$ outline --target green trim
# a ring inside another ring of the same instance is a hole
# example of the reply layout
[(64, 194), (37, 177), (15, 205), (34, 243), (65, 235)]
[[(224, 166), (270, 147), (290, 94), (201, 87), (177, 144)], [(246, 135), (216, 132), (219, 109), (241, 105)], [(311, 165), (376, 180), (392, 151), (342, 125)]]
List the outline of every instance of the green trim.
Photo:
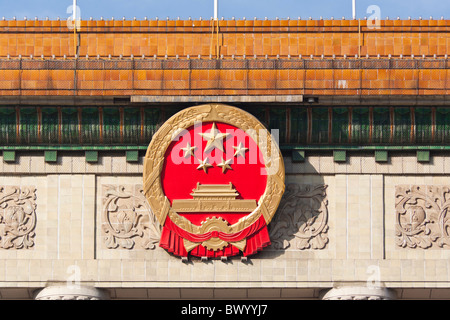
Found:
[(14, 151), (3, 151), (3, 160), (6, 162), (15, 162), (16, 154), (16, 152)]
[[(377, 151), (381, 150), (392, 151), (416, 151), (420, 150), (441, 151), (450, 151), (450, 145), (430, 146), (424, 146), (420, 145), (412, 146), (369, 146), (347, 145), (281, 145), (280, 149), (284, 151), (330, 151), (334, 150), (357, 151)], [(70, 146), (66, 145), (52, 146), (43, 146), (0, 146), (0, 151), (145, 151), (148, 149), (148, 145), (136, 146), (114, 145), (92, 146)]]
[(430, 151), (420, 150), (418, 150), (417, 153), (417, 161), (420, 162), (430, 162)]
[(117, 151), (138, 150), (147, 150), (148, 146), (88, 146), (66, 146), (61, 146), (0, 146), (0, 150), (19, 151)]
[(335, 162), (346, 162), (347, 160), (347, 155), (345, 150), (334, 150), (333, 153), (333, 157)]
[(376, 150), (375, 153), (375, 161), (378, 162), (388, 162), (388, 151), (386, 150)]
[(45, 162), (57, 162), (57, 151), (45, 151), (44, 154)]
[(139, 151), (135, 150), (129, 150), (131, 151), (126, 151), (126, 161), (129, 162), (138, 162), (139, 160)]
[(381, 146), (350, 146), (328, 145), (320, 145), (314, 146), (310, 145), (306, 146), (306, 145), (294, 146), (290, 145), (282, 145), (280, 148), (287, 151), (296, 150), (310, 150), (325, 151), (334, 150), (357, 151), (385, 150), (392, 151), (408, 151), (427, 150), (442, 151), (446, 151), (450, 150), (450, 145), (442, 146)]
[(305, 156), (305, 151), (303, 150), (293, 150), (292, 153), (292, 161), (295, 162), (304, 162), (306, 157)]
[(98, 151), (87, 151), (86, 150), (85, 155), (86, 162), (98, 162)]
[[(392, 146), (397, 150), (420, 150), (422, 146), (430, 146), (438, 150), (450, 148), (450, 106), (402, 106), (380, 107), (301, 105), (275, 105), (266, 103), (258, 106), (241, 106), (247, 111), (260, 120), (269, 131), (278, 130), (279, 146), (293, 146), (298, 149), (309, 150), (362, 150), (360, 146), (369, 146), (373, 148), (368, 150), (393, 150), (386, 147)], [(15, 150), (139, 150), (146, 149), (157, 129), (169, 118), (185, 107), (181, 105), (177, 107), (167, 105), (155, 106), (125, 106), (118, 105), (67, 107), (48, 106), (44, 105), (35, 107), (23, 106), (14, 107), (8, 106), (0, 106), (0, 145), (8, 146)], [(19, 149), (15, 146), (25, 147)]]

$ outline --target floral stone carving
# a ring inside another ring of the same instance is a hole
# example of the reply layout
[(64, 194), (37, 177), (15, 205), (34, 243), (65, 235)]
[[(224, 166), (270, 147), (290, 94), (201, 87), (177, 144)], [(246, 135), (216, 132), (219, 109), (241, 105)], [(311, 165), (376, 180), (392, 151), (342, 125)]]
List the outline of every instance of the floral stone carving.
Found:
[(308, 249), (324, 249), (329, 240), (327, 234), (328, 228), (328, 214), (326, 194), (327, 185), (311, 185), (289, 184), (282, 199), (277, 213), (274, 219), (270, 225), (270, 236), (273, 248), (281, 250), (289, 248), (294, 241), (296, 248), (301, 250)]
[(12, 248), (17, 249), (27, 249), (33, 247), (35, 234), (34, 230), (36, 225), (36, 187), (0, 186), (0, 247), (4, 249), (8, 249)]
[(435, 244), (440, 247), (450, 244), (450, 239), (449, 230), (450, 225), (448, 212), (450, 204), (450, 186), (400, 185), (396, 187), (395, 195), (396, 199), (395, 207), (396, 209), (396, 244), (402, 247), (415, 248), (430, 248)]
[(107, 248), (114, 249), (119, 248), (128, 249), (132, 249), (136, 246), (145, 249), (155, 249), (157, 243), (159, 242), (161, 233), (161, 227), (148, 204), (144, 195), (142, 185), (129, 185), (125, 186), (119, 185), (103, 185), (103, 208), (102, 213), (103, 217), (102, 226), (104, 241)]

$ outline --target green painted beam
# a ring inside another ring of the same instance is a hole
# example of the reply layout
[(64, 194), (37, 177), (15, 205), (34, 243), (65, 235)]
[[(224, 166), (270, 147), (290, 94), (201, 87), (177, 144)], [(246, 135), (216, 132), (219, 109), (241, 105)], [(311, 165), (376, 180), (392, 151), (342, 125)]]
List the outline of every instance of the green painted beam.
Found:
[(6, 162), (15, 162), (16, 156), (16, 152), (14, 151), (3, 151), (3, 160)]
[(63, 145), (55, 146), (38, 145), (34, 146), (0, 146), (0, 150), (7, 151), (67, 151), (115, 151), (138, 150), (147, 150), (148, 145), (144, 146), (119, 146), (115, 145), (107, 146), (104, 145), (100, 146), (73, 146)]
[(347, 155), (345, 150), (334, 150), (333, 153), (333, 157), (335, 162), (346, 162), (347, 160)]
[(50, 151), (46, 151), (44, 152), (44, 156), (45, 162), (57, 162), (57, 151), (53, 151), (54, 150)]
[(450, 150), (450, 145), (437, 145), (433, 146), (429, 145), (425, 146), (420, 145), (410, 146), (412, 145), (405, 146), (385, 145), (381, 146), (377, 145), (339, 145), (282, 145), (280, 148), (287, 151), (296, 150), (315, 150), (320, 151), (335, 150), (358, 151), (384, 150), (393, 151), (410, 151), (425, 150), (442, 151), (446, 151)]
[[(353, 107), (333, 104), (333, 99), (314, 105), (295, 104), (275, 105), (268, 101), (257, 108), (249, 108), (248, 111), (265, 124), (269, 130), (279, 129), (279, 144), (285, 150), (297, 149), (302, 150), (450, 150), (450, 131), (446, 129), (450, 124), (448, 113), (448, 106), (443, 97), (433, 99), (424, 97), (423, 106), (417, 104), (410, 106), (410, 96), (405, 104), (394, 106), (389, 99), (370, 107), (366, 104)], [(3, 150), (64, 150), (145, 150), (162, 121), (169, 118), (181, 109), (176, 104), (146, 106), (114, 104), (109, 98), (98, 105), (89, 98), (83, 105), (83, 99), (79, 100), (80, 104), (60, 107), (47, 99), (19, 106), (7, 103), (0, 106), (0, 142), (6, 145)]]
[(375, 153), (375, 161), (378, 162), (388, 162), (388, 151), (386, 150), (376, 150)]
[(306, 157), (305, 155), (305, 151), (303, 150), (293, 150), (292, 153), (292, 161), (297, 163), (300, 162), (304, 162)]
[(135, 150), (128, 150), (130, 151), (126, 151), (126, 161), (129, 162), (138, 162), (139, 160), (139, 151)]
[(420, 162), (430, 162), (430, 151), (423, 150), (419, 150), (418, 152), (417, 150), (417, 161)]
[[(373, 151), (377, 150), (400, 151), (413, 151), (422, 150), (445, 151), (450, 150), (450, 145), (423, 146), (419, 145), (415, 146), (380, 146), (374, 145), (370, 146), (364, 145), (365, 146), (351, 145), (281, 145), (280, 149), (284, 151), (294, 151), (292, 150), (309, 151), (313, 150), (322, 151), (338, 150), (355, 151)], [(55, 146), (37, 145), (35, 146), (0, 146), (0, 151), (50, 151), (54, 150), (59, 151), (117, 151), (140, 150), (147, 150), (148, 145), (142, 146), (123, 146), (113, 145), (109, 146), (105, 145), (99, 146), (69, 146), (65, 145)]]
[(88, 162), (93, 163), (98, 162), (98, 151), (86, 151), (85, 154), (86, 162)]
[[(377, 146), (373, 145), (371, 146), (363, 145), (365, 146), (341, 145), (281, 145), (280, 149), (284, 151), (332, 151), (336, 150), (353, 151), (418, 151), (422, 150), (427, 151), (450, 151), (450, 145), (422, 146), (419, 145), (415, 146)], [(38, 145), (34, 146), (27, 145), (29, 146), (0, 146), (0, 151), (81, 151), (146, 151), (149, 145), (141, 146), (132, 145), (134, 146), (107, 145), (97, 146), (74, 146), (62, 145), (54, 146)]]

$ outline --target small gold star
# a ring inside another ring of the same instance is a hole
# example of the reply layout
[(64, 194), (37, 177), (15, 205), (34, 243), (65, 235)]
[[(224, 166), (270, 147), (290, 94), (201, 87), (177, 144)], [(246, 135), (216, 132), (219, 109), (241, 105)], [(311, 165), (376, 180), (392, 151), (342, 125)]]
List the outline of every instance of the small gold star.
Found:
[(205, 158), (203, 161), (198, 159), (198, 160), (200, 164), (197, 168), (197, 170), (203, 169), (205, 173), (207, 173), (207, 169), (208, 167), (212, 167), (212, 165), (208, 163), (208, 158)]
[(231, 159), (225, 161), (222, 157), (222, 162), (218, 164), (217, 165), (217, 166), (222, 167), (222, 173), (225, 173), (226, 170), (229, 169), (231, 170), (232, 169), (230, 165), (229, 164), (231, 163), (232, 159)]
[(238, 157), (240, 155), (244, 157), (245, 159), (245, 153), (248, 149), (249, 148), (244, 148), (243, 143), (242, 145), (242, 141), (238, 146), (233, 146), (233, 147), (236, 151), (234, 155), (234, 156)]
[(207, 141), (208, 141), (204, 151), (207, 152), (212, 149), (217, 148), (223, 152), (224, 151), (223, 146), (223, 140), (230, 134), (228, 133), (221, 133), (216, 127), (215, 123), (213, 123), (213, 125), (209, 133), (198, 133)]
[(186, 148), (182, 148), (180, 149), (184, 151), (184, 157), (186, 158), (192, 156), (194, 156), (194, 150), (198, 147), (194, 146), (192, 147), (188, 141)]

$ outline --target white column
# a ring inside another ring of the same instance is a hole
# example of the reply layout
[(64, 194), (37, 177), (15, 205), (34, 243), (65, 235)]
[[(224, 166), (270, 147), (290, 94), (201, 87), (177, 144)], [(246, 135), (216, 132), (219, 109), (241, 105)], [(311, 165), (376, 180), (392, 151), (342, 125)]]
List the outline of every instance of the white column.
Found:
[(386, 288), (368, 287), (363, 287), (349, 286), (347, 287), (340, 287), (331, 289), (328, 291), (323, 293), (322, 297), (321, 295), (322, 300), (396, 300), (396, 294), (394, 290)]
[(109, 300), (110, 297), (108, 291), (100, 289), (94, 287), (76, 286), (49, 286), (39, 291), (35, 296), (35, 300)]

